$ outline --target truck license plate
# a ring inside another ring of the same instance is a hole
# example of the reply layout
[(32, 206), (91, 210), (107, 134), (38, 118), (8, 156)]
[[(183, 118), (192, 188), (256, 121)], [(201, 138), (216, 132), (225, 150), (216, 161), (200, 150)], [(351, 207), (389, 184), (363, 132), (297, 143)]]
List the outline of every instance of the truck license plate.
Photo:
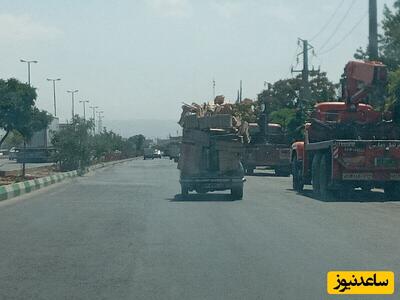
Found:
[(372, 173), (344, 173), (342, 174), (343, 180), (372, 180), (373, 178), (373, 177)]
[(391, 173), (390, 176), (390, 180), (399, 181), (400, 181), (400, 174), (398, 173)]
[(206, 189), (217, 189), (224, 188), (224, 184), (222, 183), (205, 183), (207, 184), (203, 184), (202, 187)]

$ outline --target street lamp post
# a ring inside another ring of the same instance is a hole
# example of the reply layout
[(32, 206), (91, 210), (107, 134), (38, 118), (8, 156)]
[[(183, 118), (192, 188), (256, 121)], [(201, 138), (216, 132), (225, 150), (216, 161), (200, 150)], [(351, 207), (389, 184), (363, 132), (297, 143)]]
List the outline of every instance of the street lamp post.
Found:
[(83, 108), (84, 120), (86, 120), (86, 103), (90, 103), (89, 102), (88, 100), (83, 100), (78, 102), (83, 103)]
[(102, 114), (105, 112), (103, 111), (99, 111), (97, 112), (98, 114), (98, 133), (101, 133), (102, 129), (101, 126), (102, 128), (102, 120), (104, 117)]
[(93, 132), (95, 135), (96, 131), (96, 121), (95, 119), (96, 109), (100, 107), (98, 106), (90, 106), (91, 110), (92, 108), (93, 116)]
[(20, 59), (20, 62), (27, 63), (28, 71), (28, 82), (29, 86), (31, 85), (30, 72), (30, 67), (31, 63), (35, 63), (35, 64), (39, 62), (36, 60), (28, 60)]
[[(24, 137), (23, 146), (24, 150), (23, 151), (23, 155), (22, 172), (22, 177), (25, 177), (26, 169), (25, 161), (26, 157), (26, 137)], [(25, 63), (27, 63), (28, 71), (28, 82), (29, 86), (31, 86), (30, 71), (30, 64), (33, 63), (38, 63), (38, 61), (34, 60), (28, 60), (20, 59), (20, 62)]]
[(74, 94), (78, 92), (80, 90), (68, 90), (67, 92), (71, 94), (72, 98), (72, 121), (74, 118), (75, 113), (74, 110)]
[(57, 116), (56, 101), (56, 87), (55, 83), (56, 81), (60, 81), (61, 80), (60, 78), (52, 79), (48, 78), (47, 81), (52, 81), (53, 87), (53, 93), (54, 109), (54, 114), (55, 118)]

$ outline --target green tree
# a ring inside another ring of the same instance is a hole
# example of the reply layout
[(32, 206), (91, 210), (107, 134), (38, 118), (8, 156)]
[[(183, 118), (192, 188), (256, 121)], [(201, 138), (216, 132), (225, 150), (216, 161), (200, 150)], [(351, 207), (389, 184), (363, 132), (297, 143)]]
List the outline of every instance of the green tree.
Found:
[(23, 145), (23, 140), (24, 140), (23, 136), (18, 132), (19, 131), (13, 130), (8, 136), (5, 140), (3, 144), (7, 148), (15, 147), (19, 147)]
[(394, 3), (394, 9), (392, 12), (385, 4), (383, 15), (382, 25), (383, 35), (380, 36), (380, 53), (384, 63), (388, 66), (389, 70), (394, 70), (400, 67), (400, 0), (396, 0)]
[(108, 131), (104, 128), (102, 132), (92, 137), (92, 147), (94, 157), (98, 160), (101, 160), (107, 158), (111, 158), (112, 155), (119, 152), (124, 156), (129, 156), (131, 151), (132, 152), (129, 146), (129, 142), (117, 134), (112, 131)]
[(331, 101), (337, 100), (336, 91), (340, 84), (335, 84), (330, 81), (327, 77), (326, 72), (316, 72), (315, 76), (312, 76), (309, 83), (311, 92), (311, 96), (310, 103), (313, 106), (315, 103)]
[[(379, 36), (379, 60), (388, 66), (389, 71), (393, 71), (400, 67), (400, 0), (396, 0), (393, 5), (393, 11), (386, 5), (384, 6), (383, 17), (381, 27), (383, 32)], [(356, 59), (369, 60), (368, 51), (364, 48), (360, 47), (356, 52), (354, 56)]]
[(60, 165), (61, 170), (68, 171), (86, 167), (90, 165), (91, 157), (90, 132), (93, 128), (93, 124), (91, 121), (87, 121), (76, 115), (70, 124), (58, 132), (53, 137), (52, 142), (56, 150), (56, 158)]
[(295, 116), (296, 112), (296, 109), (290, 108), (282, 108), (280, 109), (275, 111), (270, 114), (269, 122), (274, 123), (280, 124), (283, 128), (287, 128), (287, 127), (291, 121)]
[(34, 130), (39, 130), (45, 128), (52, 118), (45, 112), (40, 110), (35, 107), (35, 101), (37, 96), (35, 88), (32, 87), (27, 84), (22, 83), (16, 79), (10, 78), (12, 79), (4, 80), (0, 79), (0, 128), (5, 129), (5, 134), (0, 141), (0, 146), (12, 131), (16, 130), (24, 136), (25, 140), (32, 136)]
[(24, 124), (19, 126), (20, 127), (15, 129), (19, 132), (20, 132), (23, 137), (25, 142), (29, 141), (32, 137), (34, 133), (43, 129), (46, 128), (53, 118), (48, 112), (41, 110), (40, 110), (36, 107), (31, 108), (31, 112), (27, 117)]
[(388, 96), (385, 109), (393, 112), (393, 120), (398, 124), (400, 124), (400, 100), (399, 102), (400, 96), (400, 68), (395, 71), (391, 72), (390, 71), (389, 77), (388, 92)]
[(135, 135), (131, 137), (127, 138), (129, 139), (127, 140), (135, 146), (136, 154), (142, 155), (143, 153), (144, 146), (145, 140), (146, 139), (144, 135), (140, 134), (139, 135)]
[(261, 105), (262, 102), (265, 106), (265, 110), (268, 115), (275, 111), (284, 108), (294, 108), (298, 99), (299, 93), (301, 86), (301, 80), (299, 76), (295, 78), (285, 79), (279, 80), (270, 86), (270, 88), (261, 92), (258, 96), (258, 101)]
[[(294, 78), (278, 80), (267, 90), (262, 91), (258, 96), (258, 102), (266, 104), (266, 110), (268, 114), (283, 108), (296, 108), (299, 102), (300, 91), (302, 87), (302, 82), (301, 75)], [(336, 90), (338, 85), (333, 84), (327, 77), (326, 72), (314, 72), (311, 77), (309, 84), (311, 95), (310, 99), (306, 99), (305, 106), (311, 108), (315, 103), (320, 102), (331, 101), (336, 99)]]
[(301, 137), (301, 127), (304, 123), (306, 119), (306, 112), (311, 109), (316, 103), (336, 100), (336, 90), (338, 85), (332, 83), (327, 77), (326, 72), (314, 72), (311, 77), (309, 82), (310, 92), (310, 99), (305, 99), (303, 110), (299, 108), (300, 94), (302, 87), (302, 82), (301, 75), (294, 78), (279, 80), (270, 86), (269, 89), (262, 91), (258, 96), (258, 102), (260, 106), (264, 102), (269, 121), (280, 124), (287, 133), (290, 139), (295, 139)]

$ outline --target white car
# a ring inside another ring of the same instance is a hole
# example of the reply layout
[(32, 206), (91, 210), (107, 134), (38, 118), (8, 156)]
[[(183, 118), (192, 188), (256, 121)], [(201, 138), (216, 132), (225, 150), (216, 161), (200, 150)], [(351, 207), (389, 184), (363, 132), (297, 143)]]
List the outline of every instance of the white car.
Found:
[(14, 147), (12, 147), (9, 151), (9, 160), (15, 160), (17, 159), (17, 155), (19, 151), (19, 150)]

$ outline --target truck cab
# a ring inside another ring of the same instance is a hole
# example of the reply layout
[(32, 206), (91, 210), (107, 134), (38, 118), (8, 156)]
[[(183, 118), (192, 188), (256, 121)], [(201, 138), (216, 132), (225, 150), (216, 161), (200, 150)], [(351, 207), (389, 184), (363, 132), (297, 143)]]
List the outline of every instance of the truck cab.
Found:
[(274, 123), (269, 123), (267, 131), (264, 135), (255, 124), (250, 124), (250, 133), (251, 139), (250, 143), (246, 145), (242, 161), (244, 167), (247, 175), (251, 175), (257, 167), (266, 167), (274, 170), (277, 176), (290, 176), (290, 147), (282, 128), (281, 125)]

